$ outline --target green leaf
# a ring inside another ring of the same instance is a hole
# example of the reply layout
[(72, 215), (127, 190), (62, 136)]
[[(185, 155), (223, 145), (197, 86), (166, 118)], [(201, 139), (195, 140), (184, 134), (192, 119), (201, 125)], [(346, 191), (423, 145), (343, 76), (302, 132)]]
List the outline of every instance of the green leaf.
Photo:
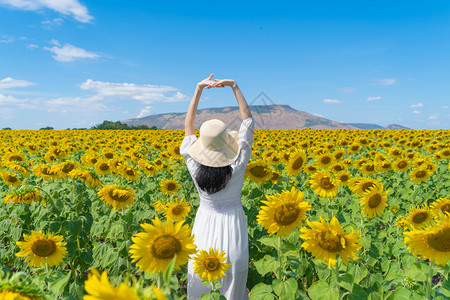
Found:
[(251, 290), (249, 300), (274, 300), (275, 298), (273, 294), (272, 293), (272, 286), (268, 285), (264, 283), (259, 283)]
[(207, 294), (203, 294), (200, 298), (200, 300), (210, 300), (211, 298), (211, 294), (209, 293)]
[(62, 293), (69, 280), (71, 276), (71, 272), (70, 272), (65, 275), (61, 277), (52, 283), (50, 285), (50, 289), (54, 296), (57, 297)]
[(352, 288), (352, 292), (351, 293), (348, 297), (349, 300), (352, 299), (356, 300), (359, 299), (367, 299), (368, 295), (368, 294), (364, 288), (357, 284), (354, 284)]
[(288, 280), (284, 281), (278, 280), (280, 279), (275, 279), (272, 284), (273, 289), (276, 295), (277, 295), (282, 299), (293, 299), (296, 291), (298, 287), (297, 282), (294, 278), (289, 278)]
[(272, 247), (276, 249), (278, 248), (278, 238), (276, 237), (271, 237), (265, 236), (258, 240), (258, 241), (267, 246)]
[(333, 288), (331, 288), (326, 280), (318, 280), (320, 281), (316, 281), (308, 290), (308, 293), (312, 300), (339, 300), (339, 294), (337, 289)]
[(164, 273), (164, 283), (169, 284), (171, 278), (174, 270), (175, 260), (176, 262), (177, 255), (175, 254), (172, 260), (168, 266), (167, 267)]
[(436, 290), (437, 295), (441, 296), (441, 295), (446, 299), (450, 298), (450, 280), (448, 279), (447, 278), (439, 288), (437, 288), (437, 292)]
[(258, 272), (259, 273), (263, 276), (268, 273), (270, 272), (274, 272), (276, 271), (278, 267), (278, 263), (274, 257), (269, 255), (265, 255), (264, 258), (261, 259), (255, 262), (254, 264)]
[(346, 274), (340, 276), (340, 280), (339, 280), (338, 284), (344, 288), (349, 291), (352, 291), (353, 287), (353, 281), (354, 283), (353, 277), (350, 273), (346, 273)]
[(391, 295), (386, 299), (388, 300), (409, 300), (411, 295), (411, 293), (408, 289), (404, 287), (400, 287), (400, 288), (395, 289)]

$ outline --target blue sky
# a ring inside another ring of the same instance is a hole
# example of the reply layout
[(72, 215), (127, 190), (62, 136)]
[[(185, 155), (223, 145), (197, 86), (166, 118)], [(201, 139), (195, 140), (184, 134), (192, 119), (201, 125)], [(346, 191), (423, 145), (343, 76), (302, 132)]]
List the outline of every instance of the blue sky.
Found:
[[(362, 122), (386, 125), (394, 123), (417, 129), (450, 129), (450, 2), (446, 1), (266, 1), (247, 1), (243, 4), (236, 1), (160, 1), (0, 0), (0, 128), (33, 129), (49, 126), (59, 129), (89, 127), (107, 120), (117, 121), (152, 114), (186, 111), (197, 82), (214, 72), (214, 78), (232, 78), (237, 81), (249, 103), (265, 104), (256, 98), (263, 91), (274, 104), (288, 104), (294, 108), (341, 122)], [(203, 92), (199, 108), (238, 105), (230, 89), (211, 89)]]

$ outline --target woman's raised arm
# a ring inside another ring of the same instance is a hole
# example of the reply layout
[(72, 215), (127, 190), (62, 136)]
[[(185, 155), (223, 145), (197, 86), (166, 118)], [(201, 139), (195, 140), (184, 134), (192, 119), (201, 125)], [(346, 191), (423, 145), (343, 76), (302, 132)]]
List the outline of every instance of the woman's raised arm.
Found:
[(238, 102), (242, 119), (244, 120), (248, 118), (252, 117), (252, 115), (248, 105), (245, 98), (242, 93), (237, 84), (234, 80), (230, 79), (226, 79), (218, 80), (220, 79), (215, 79), (215, 81), (212, 87), (220, 86), (230, 86), (232, 89)]
[[(209, 74), (211, 75), (197, 84), (196, 88), (189, 107), (186, 115), (185, 122), (185, 136), (189, 136), (193, 134), (194, 134), (194, 126), (195, 118), (197, 111), (197, 109), (201, 94), (204, 87), (210, 88), (212, 87), (215, 82), (211, 80), (213, 76), (213, 74)], [(224, 87), (221, 85), (214, 85), (216, 87)]]

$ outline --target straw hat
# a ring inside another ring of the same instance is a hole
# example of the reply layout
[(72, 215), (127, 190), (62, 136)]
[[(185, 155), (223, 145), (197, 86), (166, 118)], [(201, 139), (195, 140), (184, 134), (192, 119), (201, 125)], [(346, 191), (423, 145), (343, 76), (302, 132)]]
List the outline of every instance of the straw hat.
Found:
[(200, 138), (191, 145), (187, 152), (194, 160), (206, 166), (215, 167), (221, 167), (229, 165), (236, 160), (240, 152), (239, 137), (237, 131), (231, 131), (227, 130), (225, 123), (217, 119), (211, 119), (203, 123), (200, 128)]

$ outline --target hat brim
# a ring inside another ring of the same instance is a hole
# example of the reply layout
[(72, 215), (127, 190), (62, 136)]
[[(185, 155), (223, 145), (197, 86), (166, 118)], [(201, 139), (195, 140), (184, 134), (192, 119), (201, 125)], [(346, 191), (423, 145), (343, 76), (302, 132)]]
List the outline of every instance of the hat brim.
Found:
[(229, 165), (235, 161), (239, 155), (240, 151), (239, 135), (237, 131), (227, 131), (231, 138), (229, 139), (231, 142), (220, 148), (215, 150), (211, 150), (206, 147), (202, 143), (201, 139), (197, 139), (189, 148), (187, 152), (194, 160), (206, 166), (215, 167), (223, 167)]

